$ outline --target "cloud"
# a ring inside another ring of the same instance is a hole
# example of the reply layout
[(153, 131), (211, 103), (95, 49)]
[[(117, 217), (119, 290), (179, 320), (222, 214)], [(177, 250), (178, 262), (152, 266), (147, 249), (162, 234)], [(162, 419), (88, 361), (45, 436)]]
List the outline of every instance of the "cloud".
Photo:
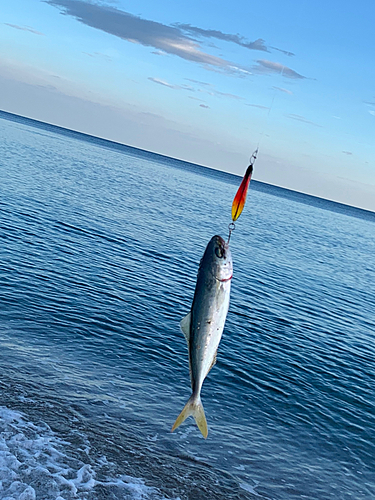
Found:
[(374, 116), (375, 116), (375, 111), (371, 110), (369, 110), (369, 113)]
[(302, 116), (295, 114), (287, 114), (289, 115), (284, 115), (291, 119), (295, 120), (321, 128), (322, 126), (311, 121)]
[(163, 51), (161, 50), (155, 50), (157, 51), (152, 51), (152, 55), (153, 54), (160, 56), (164, 56), (168, 55)]
[(186, 78), (184, 79), (193, 83), (199, 84), (200, 85), (212, 87), (212, 84), (211, 83), (203, 82), (201, 81), (188, 78)]
[(274, 62), (266, 60), (256, 60), (257, 65), (252, 68), (253, 72), (259, 74), (279, 74), (282, 76), (293, 79), (305, 79), (306, 77), (298, 73), (290, 68), (279, 63)]
[(293, 52), (286, 51), (275, 47), (269, 47), (272, 49), (280, 52), (286, 55), (291, 57), (295, 55)]
[(255, 50), (267, 52), (270, 52), (269, 48), (270, 49), (276, 50), (286, 55), (290, 56), (294, 56), (294, 53), (273, 47), (267, 47), (265, 44), (265, 40), (261, 38), (251, 42), (247, 40), (242, 36), (238, 34), (231, 34), (225, 33), (219, 30), (205, 29), (197, 27), (191, 26), (190, 24), (176, 23), (175, 26), (179, 27), (182, 31), (199, 37), (214, 38), (225, 41), (234, 43), (250, 50)]
[(262, 105), (254, 104), (250, 104), (248, 103), (245, 105), (261, 109), (269, 109), (269, 107)]
[(106, 54), (105, 54), (98, 52), (91, 53), (85, 52), (82, 53), (92, 58), (96, 58), (103, 59), (107, 61), (112, 61), (112, 58)]
[(158, 78), (152, 77), (148, 77), (149, 80), (160, 85), (176, 90), (184, 90), (192, 92), (195, 92), (195, 89), (193, 87), (186, 85), (182, 85), (182, 86), (169, 83), (164, 80)]
[(86, 25), (131, 42), (154, 48), (169, 54), (175, 55), (186, 60), (209, 66), (216, 69), (233, 73), (241, 68), (226, 60), (203, 51), (195, 40), (185, 35), (179, 27), (165, 25), (161, 23), (144, 19), (113, 7), (91, 3), (83, 0), (45, 0), (47, 4), (61, 9), (63, 14), (71, 16)]
[(229, 69), (234, 71), (234, 72), (239, 74), (239, 76), (243, 76), (241, 77), (247, 76), (252, 74), (249, 70), (242, 68), (238, 66), (232, 65), (231, 66), (230, 64)]
[[(262, 38), (250, 42), (238, 34), (234, 35), (215, 30), (209, 30), (185, 24), (166, 25), (158, 22), (148, 20), (111, 6), (91, 2), (87, 0), (43, 0), (48, 4), (61, 10), (62, 14), (73, 17), (83, 24), (102, 31), (132, 43), (137, 43), (155, 49), (157, 54), (169, 54), (177, 56), (183, 59), (203, 65), (208, 69), (244, 77), (250, 74), (249, 68), (243, 67), (221, 57), (210, 54), (201, 47), (196, 37), (214, 38), (234, 43), (248, 49), (270, 52)], [(255, 68), (258, 74), (271, 73), (281, 73), (288, 78), (305, 78), (289, 68), (278, 63), (272, 63), (268, 61), (260, 60)], [(287, 54), (292, 54), (280, 49), (275, 49)]]
[(195, 92), (196, 91), (193, 87), (189, 85), (184, 84), (179, 87), (183, 90), (186, 90), (191, 92)]
[(198, 91), (206, 93), (212, 96), (220, 96), (227, 97), (231, 99), (240, 100), (244, 100), (244, 98), (240, 96), (233, 94), (229, 93), (225, 93), (214, 89), (212, 90), (203, 90), (199, 89)]
[(364, 103), (369, 104), (367, 105), (375, 106), (375, 102), (368, 101), (364, 101)]
[(186, 78), (184, 79), (188, 81), (204, 87), (202, 88), (193, 89), (192, 87), (189, 87), (198, 92), (205, 93), (212, 96), (220, 96), (227, 97), (231, 99), (242, 100), (244, 100), (244, 98), (240, 96), (234, 94), (222, 92), (215, 89), (215, 87), (213, 84), (204, 82), (197, 80)]
[(157, 78), (151, 77), (148, 78), (148, 79), (153, 82), (172, 89), (178, 89), (181, 87), (174, 85), (173, 85), (163, 80)]
[[(189, 85), (175, 85), (160, 79), (152, 77), (148, 77), (149, 80), (153, 82), (167, 87), (172, 89), (179, 90), (184, 90), (192, 92), (198, 92), (210, 95), (215, 97), (219, 96), (237, 100), (244, 100), (244, 98), (240, 96), (234, 94), (222, 92), (215, 89), (213, 85), (207, 83), (208, 88), (200, 89), (201, 88), (196, 89)], [(199, 82), (194, 80), (186, 79), (187, 80), (201, 84), (204, 82)]]
[(273, 89), (280, 91), (284, 93), (286, 93), (290, 95), (293, 95), (293, 92), (287, 89), (275, 86), (273, 86)]
[(203, 100), (193, 96), (188, 96), (189, 98), (200, 102), (205, 102)]
[(178, 23), (174, 24), (183, 31), (190, 34), (208, 38), (214, 38), (225, 41), (231, 42), (246, 48), (253, 50), (257, 50), (269, 52), (268, 48), (264, 45), (264, 40), (259, 38), (253, 42), (246, 41), (246, 39), (238, 34), (228, 34), (218, 30), (214, 30), (206, 29), (201, 28), (192, 26), (189, 24)]
[(21, 26), (13, 24), (7, 23), (3, 23), (6, 25), (15, 29), (24, 31), (32, 33), (37, 35), (44, 36), (45, 36), (44, 33), (42, 33), (33, 29), (33, 28), (26, 26)]

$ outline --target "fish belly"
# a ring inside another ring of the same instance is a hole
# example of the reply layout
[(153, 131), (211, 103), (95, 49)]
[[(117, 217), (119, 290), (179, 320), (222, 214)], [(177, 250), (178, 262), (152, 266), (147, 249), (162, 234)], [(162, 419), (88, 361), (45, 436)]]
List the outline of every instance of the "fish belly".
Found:
[(190, 347), (190, 361), (192, 376), (192, 386), (193, 392), (200, 390), (204, 380), (216, 360), (216, 354), (222, 335), (229, 306), (230, 288), (230, 282), (220, 282), (214, 279), (208, 288), (206, 284), (204, 292), (196, 294), (192, 308)]

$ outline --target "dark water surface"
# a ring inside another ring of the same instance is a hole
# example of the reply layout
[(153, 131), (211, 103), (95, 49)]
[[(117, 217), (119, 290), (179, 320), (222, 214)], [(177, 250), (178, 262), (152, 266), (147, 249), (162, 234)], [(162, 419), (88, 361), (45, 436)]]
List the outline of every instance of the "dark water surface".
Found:
[(231, 304), (217, 362), (203, 386), (202, 396), (210, 434), (205, 442), (190, 418), (172, 435), (169, 430), (190, 394), (186, 343), (178, 324), (190, 308), (199, 260), (209, 239), (216, 233), (226, 237), (231, 203), (240, 178), (1, 113), (0, 213), (0, 499), (118, 499), (275, 499), (374, 500), (375, 492), (375, 214), (254, 182), (231, 242), (234, 265)]

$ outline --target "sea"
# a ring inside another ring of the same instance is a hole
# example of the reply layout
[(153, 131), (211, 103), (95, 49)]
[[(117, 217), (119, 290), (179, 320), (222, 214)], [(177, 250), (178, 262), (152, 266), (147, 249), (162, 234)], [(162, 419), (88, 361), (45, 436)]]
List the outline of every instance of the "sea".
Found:
[[(217, 233), (227, 239), (232, 200), (240, 183), (240, 177), (0, 111), (0, 500), (235, 500), (375, 500), (375, 213), (252, 181), (247, 202), (230, 240), (234, 267), (230, 307), (216, 363), (203, 384), (202, 397), (209, 429), (208, 439), (204, 440), (191, 417), (171, 434), (172, 425), (190, 395), (187, 346), (178, 324), (191, 307), (199, 261), (210, 238)], [(254, 170), (263, 168), (260, 154)]]

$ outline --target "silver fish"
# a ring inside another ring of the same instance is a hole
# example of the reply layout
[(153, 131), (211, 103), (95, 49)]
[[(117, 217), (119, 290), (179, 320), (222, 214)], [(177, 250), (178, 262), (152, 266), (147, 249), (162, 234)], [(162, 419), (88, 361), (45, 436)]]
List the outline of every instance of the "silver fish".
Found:
[(191, 310), (181, 321), (180, 326), (187, 340), (189, 355), (189, 361), (192, 395), (173, 425), (172, 432), (189, 416), (193, 416), (198, 427), (205, 439), (208, 433), (206, 419), (200, 395), (203, 382), (216, 361), (216, 355), (224, 327), (229, 306), (231, 280), (233, 273), (232, 257), (228, 244), (219, 236), (214, 236), (208, 244), (201, 260), (198, 272), (194, 297)]

